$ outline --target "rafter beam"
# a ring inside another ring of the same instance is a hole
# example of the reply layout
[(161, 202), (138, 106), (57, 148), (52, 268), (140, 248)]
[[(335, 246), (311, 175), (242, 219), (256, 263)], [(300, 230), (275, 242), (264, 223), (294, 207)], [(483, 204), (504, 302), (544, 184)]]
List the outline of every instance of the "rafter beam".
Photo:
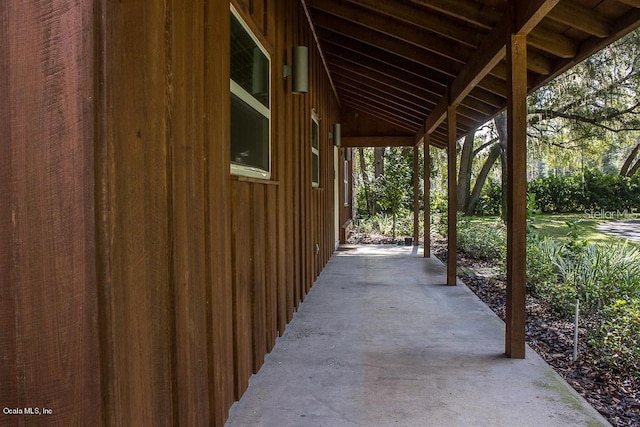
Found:
[(348, 5), (328, 0), (314, 1), (309, 2), (314, 10), (324, 12), (324, 14), (314, 13), (314, 20), (317, 26), (331, 29), (358, 39), (363, 39), (372, 30), (376, 32), (410, 44), (416, 47), (424, 49), (443, 58), (463, 64), (472, 53), (472, 48), (424, 31), (419, 31), (397, 21), (367, 12)]
[[(597, 37), (604, 38), (609, 36), (611, 23), (605, 18), (591, 10), (571, 2), (564, 1), (559, 3), (548, 13), (548, 18), (560, 23), (567, 25)], [(640, 0), (637, 0), (638, 4), (640, 5)]]
[[(424, 90), (421, 84), (425, 83), (411, 74), (387, 67), (369, 67), (355, 61), (348, 57), (343, 57), (337, 56), (330, 52), (327, 52), (328, 62), (339, 68), (351, 71), (357, 74), (368, 77), (375, 80), (393, 85), (400, 83), (401, 87), (411, 87), (430, 94), (426, 99), (436, 100), (439, 96), (431, 91)], [(414, 89), (411, 93), (415, 93)]]
[(402, 22), (407, 23), (450, 39), (472, 48), (476, 48), (478, 44), (478, 33), (454, 20), (444, 17), (439, 17), (431, 13), (426, 12), (422, 9), (400, 2), (394, 2), (375, 0), (346, 0), (375, 11)]
[(518, 0), (515, 9), (515, 25), (513, 28), (513, 34), (528, 35), (554, 7), (558, 4), (559, 0)]
[(375, 135), (373, 136), (341, 137), (341, 147), (399, 147), (414, 146), (413, 136), (395, 136)]
[(356, 101), (349, 99), (342, 99), (344, 105), (352, 108), (357, 111), (364, 113), (384, 122), (392, 125), (401, 130), (411, 132), (415, 132), (417, 128), (413, 123), (408, 123), (391, 116), (382, 111), (381, 111), (374, 107), (368, 106)]
[(527, 44), (561, 58), (571, 58), (575, 56), (578, 50), (578, 44), (573, 40), (565, 36), (538, 27), (529, 33), (527, 40)]
[(386, 74), (385, 70), (396, 70), (403, 75), (413, 75), (416, 80), (420, 82), (420, 87), (437, 97), (443, 93), (446, 87), (435, 83), (426, 77), (429, 70), (415, 63), (390, 55), (381, 57), (369, 55), (364, 51), (356, 51), (331, 43), (325, 43), (324, 49), (326, 53), (353, 63), (361, 65), (372, 70), (381, 71)]
[(440, 0), (436, 1), (430, 0), (411, 0), (413, 3), (418, 4), (451, 17), (464, 21), (482, 28), (489, 29), (493, 28), (498, 21), (495, 16), (495, 11), (489, 11), (481, 3), (458, 0)]
[[(506, 56), (506, 38), (508, 23), (505, 17), (485, 39), (480, 47), (463, 68), (450, 87), (448, 102), (453, 106), (457, 106), (494, 66)], [(519, 34), (526, 34), (532, 30), (556, 4), (560, 0), (533, 0), (520, 2), (515, 18), (514, 33)], [(448, 106), (446, 99), (441, 101), (424, 123), (424, 131), (429, 134), (444, 120)]]

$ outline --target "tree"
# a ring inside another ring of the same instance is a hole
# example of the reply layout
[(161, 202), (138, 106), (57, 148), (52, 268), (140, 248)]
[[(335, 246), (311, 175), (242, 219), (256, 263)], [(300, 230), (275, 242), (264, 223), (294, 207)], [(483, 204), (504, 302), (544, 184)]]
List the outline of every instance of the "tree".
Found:
[(636, 144), (627, 157), (621, 168), (620, 173), (621, 176), (626, 176), (630, 177), (634, 175), (640, 168), (640, 156), (637, 155), (640, 151), (640, 138), (638, 138)]
[(401, 149), (397, 148), (388, 148), (385, 154), (385, 161), (384, 172), (380, 178), (380, 205), (393, 215), (393, 239), (396, 239), (396, 233), (397, 215), (402, 207), (407, 201), (411, 190), (412, 168), (411, 163)]

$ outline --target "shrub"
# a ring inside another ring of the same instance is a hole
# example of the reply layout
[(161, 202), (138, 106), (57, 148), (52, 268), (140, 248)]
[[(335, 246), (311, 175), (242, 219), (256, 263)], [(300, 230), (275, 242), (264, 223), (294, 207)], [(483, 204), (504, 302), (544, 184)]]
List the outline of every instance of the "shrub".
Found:
[(500, 221), (493, 224), (484, 224), (472, 223), (469, 217), (465, 217), (460, 214), (458, 216), (458, 228), (457, 233), (459, 249), (476, 258), (496, 261), (504, 259), (506, 250), (506, 236), (504, 224)]
[(526, 265), (526, 280), (527, 288), (535, 293), (539, 294), (542, 287), (557, 285), (558, 280), (557, 271), (552, 259), (545, 251), (544, 246), (549, 244), (553, 244), (553, 240), (547, 239), (542, 240), (532, 238), (527, 242)]
[(619, 369), (629, 369), (640, 374), (640, 298), (636, 298), (629, 300), (617, 300), (610, 306), (602, 311), (604, 319), (602, 324), (595, 333), (595, 338), (591, 341), (603, 350), (605, 359), (610, 365)]
[(491, 215), (500, 215), (502, 204), (502, 190), (500, 181), (488, 180), (483, 188), (480, 196), (475, 206), (474, 211), (476, 215), (486, 216)]

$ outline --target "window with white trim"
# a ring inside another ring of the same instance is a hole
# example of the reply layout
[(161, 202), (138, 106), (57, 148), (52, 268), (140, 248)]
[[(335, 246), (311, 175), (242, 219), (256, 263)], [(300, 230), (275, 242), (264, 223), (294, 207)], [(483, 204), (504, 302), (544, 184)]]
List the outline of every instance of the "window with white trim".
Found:
[(231, 119), (230, 157), (232, 174), (266, 179), (270, 179), (270, 59), (267, 52), (250, 30), (233, 7), (231, 7), (230, 66)]
[(311, 152), (312, 186), (315, 187), (319, 187), (320, 163), (320, 144), (319, 125), (318, 118), (314, 115), (312, 115), (311, 126)]

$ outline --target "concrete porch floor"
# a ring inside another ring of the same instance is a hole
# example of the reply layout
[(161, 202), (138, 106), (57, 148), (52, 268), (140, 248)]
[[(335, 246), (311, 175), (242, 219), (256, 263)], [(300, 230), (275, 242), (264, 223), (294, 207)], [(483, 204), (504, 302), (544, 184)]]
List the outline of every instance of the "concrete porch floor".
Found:
[(403, 426), (588, 426), (609, 425), (606, 420), (557, 375), (534, 351), (527, 347), (527, 359), (513, 360), (504, 357), (504, 323), (462, 283), (455, 287), (445, 287), (445, 267), (435, 258), (425, 259), (417, 248), (371, 245), (338, 251), (331, 259), (258, 374), (252, 377), (248, 389), (240, 401), (233, 405), (226, 426), (296, 426)]

